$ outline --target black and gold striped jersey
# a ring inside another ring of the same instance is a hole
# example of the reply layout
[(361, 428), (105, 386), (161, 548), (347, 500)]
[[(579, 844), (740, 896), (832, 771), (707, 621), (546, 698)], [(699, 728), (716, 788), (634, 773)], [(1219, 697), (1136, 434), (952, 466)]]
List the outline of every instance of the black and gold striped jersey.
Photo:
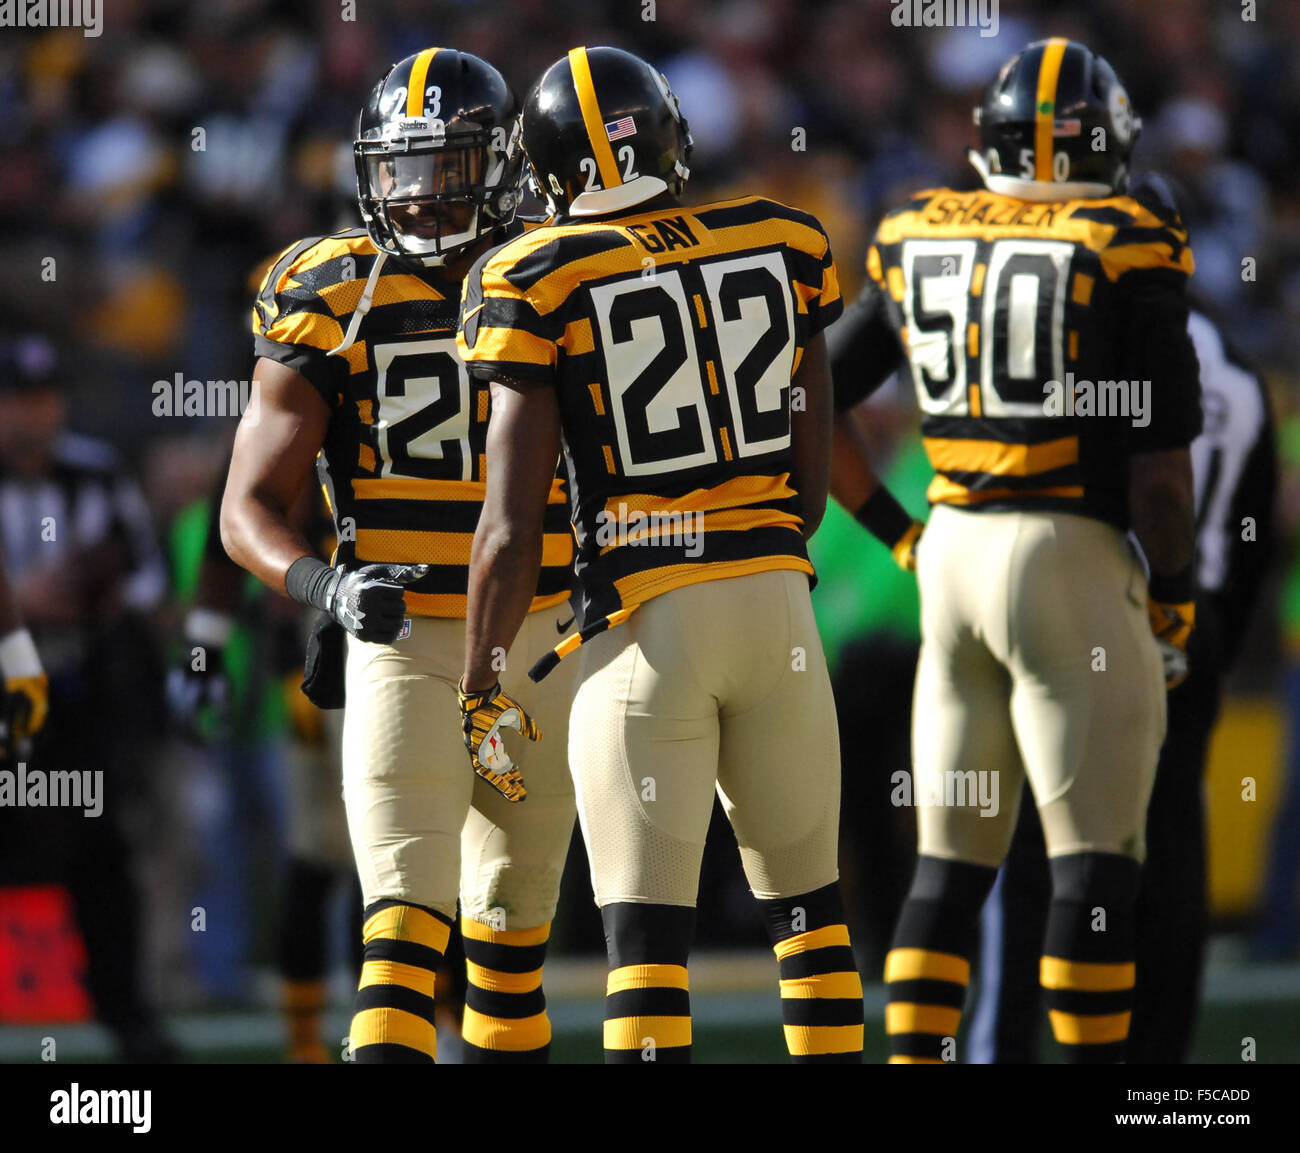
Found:
[[(412, 614), (437, 617), (466, 616), (469, 554), (485, 490), (484, 454), (489, 406), (488, 387), (469, 377), (454, 345), (461, 283), (379, 254), (363, 229), (298, 242), (284, 251), (264, 278), (253, 309), (254, 353), (294, 368), (312, 384), (331, 407), (332, 415), (319, 464), (338, 535), (335, 562), (351, 567), (374, 562), (426, 563), (431, 571), (405, 593)], [(573, 549), (565, 482), (558, 472), (548, 503), (543, 568), (532, 610), (560, 603), (570, 594)]]
[(868, 285), (829, 338), (838, 409), (852, 407), (906, 361), (921, 411), (925, 445), (935, 473), (928, 499), (966, 509), (1048, 509), (1077, 512), (1127, 528), (1128, 455), (1189, 445), (1201, 428), (1197, 362), (1187, 331), (1186, 283), (1194, 267), (1187, 234), (1175, 210), (1152, 191), (1103, 199), (1032, 202), (981, 191), (938, 190), (921, 192), (882, 220), (867, 258)]
[(792, 379), (807, 343), (843, 310), (828, 238), (814, 217), (769, 200), (750, 197), (693, 208), (675, 206), (551, 224), (511, 241), (479, 261), (467, 278), (459, 347), (472, 375), (544, 382), (557, 388), (570, 481), (585, 620), (603, 619), (681, 585), (774, 569), (812, 572), (800, 530), (799, 496), (791, 484)]

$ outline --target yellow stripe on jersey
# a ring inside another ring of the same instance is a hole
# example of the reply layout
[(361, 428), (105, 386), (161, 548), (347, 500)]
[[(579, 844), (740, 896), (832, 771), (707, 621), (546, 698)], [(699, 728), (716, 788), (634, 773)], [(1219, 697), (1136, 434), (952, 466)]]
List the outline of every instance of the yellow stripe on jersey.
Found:
[(1020, 500), (1025, 498), (1044, 499), (1052, 498), (1081, 499), (1085, 492), (1083, 485), (1058, 486), (1039, 489), (1005, 489), (973, 490), (956, 483), (941, 475), (936, 475), (927, 489), (927, 499), (932, 503), (947, 503), (965, 505), (984, 503), (995, 500), (1010, 499)]
[(424, 113), (425, 86), (430, 65), (439, 48), (435, 47), (421, 51), (412, 66), (408, 85), (407, 104), (407, 117), (422, 117)]
[(327, 351), (338, 344), (343, 339), (343, 330), (336, 319), (316, 313), (296, 312), (277, 318), (264, 333), (268, 339), (284, 344), (304, 345)]
[(795, 491), (789, 484), (790, 473), (783, 473), (773, 476), (746, 476), (733, 478), (709, 489), (695, 489), (680, 497), (670, 499), (652, 494), (636, 493), (610, 497), (605, 503), (605, 510), (609, 517), (615, 518), (637, 512), (693, 511), (706, 512), (785, 500), (796, 496)]
[(569, 356), (580, 356), (594, 351), (595, 346), (592, 328), (590, 320), (586, 318), (579, 318), (567, 324), (562, 342)]
[(588, 138), (591, 144), (603, 187), (608, 190), (621, 186), (622, 182), (605, 129), (595, 90), (586, 48), (578, 47), (569, 51), (568, 58)]
[(988, 440), (925, 438), (924, 444), (932, 466), (937, 471), (956, 471), (981, 472), (994, 475), (1029, 476), (1067, 466), (1078, 462), (1078, 437), (1072, 436), (1033, 445), (1013, 444)]
[(522, 329), (509, 329), (490, 327), (479, 327), (474, 350), (476, 358), (549, 367), (554, 368), (556, 361), (556, 344)]
[(1189, 276), (1194, 272), (1194, 262), (1191, 248), (1182, 247), (1178, 259), (1174, 259), (1159, 246), (1151, 244), (1132, 244), (1105, 248), (1099, 254), (1103, 269), (1110, 280), (1115, 280), (1124, 273), (1133, 269), (1172, 268)]
[[(454, 501), (467, 500), (482, 504), (486, 493), (486, 481), (439, 480), (399, 477), (359, 478), (351, 482), (356, 499), (404, 499), (428, 501)], [(567, 499), (564, 483), (557, 478), (552, 483), (547, 500), (547, 504), (566, 504)]]
[(1061, 66), (1068, 40), (1064, 38), (1051, 38), (1044, 49), (1038, 76), (1035, 127), (1035, 181), (1051, 182), (1053, 178), (1053, 134), (1056, 110), (1056, 100)]
[[(910, 239), (956, 239), (1047, 238), (1078, 243), (1097, 255), (1110, 282), (1133, 268), (1163, 268), (1190, 276), (1195, 268), (1186, 230), (1160, 218), (1139, 202), (1125, 195), (1097, 200), (1071, 200), (1042, 203), (1018, 200), (987, 191), (960, 192), (937, 190), (929, 200), (914, 200), (910, 207), (891, 213), (881, 222), (876, 237), (877, 245), (893, 246)], [(882, 279), (896, 300), (902, 301), (902, 274), (894, 263), (882, 266)], [(1150, 238), (1111, 247), (1111, 243), (1122, 231), (1149, 230)], [(977, 265), (971, 291), (975, 297), (983, 291), (983, 268)], [(1076, 284), (1075, 292), (1090, 291)]]
[[(356, 533), (356, 551), (358, 559), (366, 563), (383, 562), (442, 565), (469, 565), (474, 534), (417, 530), (375, 529), (357, 528)], [(543, 540), (542, 567), (566, 565), (572, 558), (572, 538), (570, 533), (545, 533)]]
[(809, 562), (798, 556), (775, 554), (746, 560), (670, 565), (642, 570), (613, 582), (623, 607), (631, 609), (661, 593), (690, 584), (771, 571), (792, 570), (814, 575), (814, 569)]

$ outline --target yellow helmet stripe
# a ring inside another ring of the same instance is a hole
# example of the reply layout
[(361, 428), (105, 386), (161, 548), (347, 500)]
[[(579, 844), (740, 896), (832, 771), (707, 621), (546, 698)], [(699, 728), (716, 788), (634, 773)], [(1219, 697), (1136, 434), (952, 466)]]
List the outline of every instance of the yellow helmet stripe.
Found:
[(426, 80), (431, 62), (439, 49), (435, 47), (420, 51), (412, 67), (408, 87), (406, 116), (411, 117), (423, 117)]
[(587, 134), (592, 147), (602, 184), (607, 189), (621, 186), (622, 182), (605, 129), (596, 95), (585, 46), (570, 50), (568, 58)]
[(1069, 41), (1065, 38), (1052, 38), (1047, 42), (1040, 64), (1037, 89), (1035, 131), (1035, 180), (1049, 182), (1053, 181), (1052, 146), (1059, 75), (1065, 49)]

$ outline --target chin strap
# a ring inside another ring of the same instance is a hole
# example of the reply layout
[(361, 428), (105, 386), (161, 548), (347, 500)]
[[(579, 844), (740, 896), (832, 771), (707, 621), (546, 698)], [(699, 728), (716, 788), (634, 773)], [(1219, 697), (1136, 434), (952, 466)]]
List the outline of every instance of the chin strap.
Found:
[(352, 346), (355, 341), (361, 322), (371, 308), (373, 297), (379, 276), (388, 254), (380, 249), (367, 279), (362, 295), (352, 315), (343, 339), (339, 345), (327, 351), (327, 355), (339, 355)]

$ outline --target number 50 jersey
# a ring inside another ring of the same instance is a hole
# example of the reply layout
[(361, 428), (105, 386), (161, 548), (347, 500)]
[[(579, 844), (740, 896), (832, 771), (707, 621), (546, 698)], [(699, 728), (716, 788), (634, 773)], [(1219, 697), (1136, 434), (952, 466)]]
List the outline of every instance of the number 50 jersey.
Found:
[(923, 438), (935, 475), (928, 493), (930, 501), (973, 511), (987, 509), (1052, 510), (1088, 515), (1127, 530), (1128, 456), (1189, 445), (1201, 427), (1197, 358), (1187, 333), (1186, 283), (1194, 265), (1187, 235), (1175, 210), (1148, 187), (1132, 196), (1036, 203), (987, 192), (924, 191), (884, 218), (867, 257), (867, 288), (828, 337), (838, 409), (852, 407), (907, 361), (921, 411)]
[(798, 494), (791, 485), (791, 443), (792, 379), (807, 343), (843, 310), (827, 236), (812, 216), (768, 200), (752, 197), (694, 208), (672, 207), (550, 225), (525, 234), (482, 258), (467, 277), (459, 348), (472, 374), (545, 383), (557, 388), (572, 489), (572, 507), (587, 628), (681, 585), (777, 569), (813, 572), (803, 541)]
[[(461, 283), (379, 254), (364, 230), (356, 229), (325, 237), (307, 239), (284, 251), (267, 274), (252, 311), (256, 354), (295, 369), (313, 385), (333, 410), (323, 451), (325, 485), (335, 517), (338, 546), (334, 561), (350, 568), (374, 562), (427, 563), (430, 573), (406, 590), (407, 611), (420, 616), (464, 618), (466, 607), (470, 550), (485, 490), (484, 452), (489, 405), (488, 387), (470, 379), (454, 344)], [(557, 478), (549, 497), (542, 573), (531, 611), (559, 604), (569, 595), (573, 549), (564, 483)]]

